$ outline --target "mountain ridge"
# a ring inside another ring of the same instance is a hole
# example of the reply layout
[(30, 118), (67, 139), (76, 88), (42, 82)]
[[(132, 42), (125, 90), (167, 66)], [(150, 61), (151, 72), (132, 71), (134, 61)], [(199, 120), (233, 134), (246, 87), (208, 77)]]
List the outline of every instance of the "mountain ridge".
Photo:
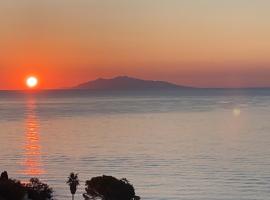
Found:
[(110, 78), (111, 79), (100, 78), (80, 84), (72, 88), (74, 89), (89, 90), (153, 90), (172, 89), (189, 89), (193, 87), (179, 85), (172, 83), (164, 81), (154, 80), (147, 80), (126, 76), (116, 76), (118, 77)]

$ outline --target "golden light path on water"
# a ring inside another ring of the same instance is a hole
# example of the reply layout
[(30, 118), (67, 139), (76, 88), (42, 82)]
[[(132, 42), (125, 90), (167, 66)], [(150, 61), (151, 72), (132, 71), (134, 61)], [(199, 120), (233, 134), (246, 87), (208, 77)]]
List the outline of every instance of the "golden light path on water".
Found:
[(26, 108), (25, 135), (25, 143), (23, 147), (23, 160), (21, 164), (23, 169), (22, 168), (21, 174), (33, 177), (36, 176), (41, 175), (45, 173), (42, 162), (41, 155), (40, 133), (39, 130), (40, 126), (38, 118), (36, 112), (36, 100), (32, 98), (28, 100), (27, 101)]

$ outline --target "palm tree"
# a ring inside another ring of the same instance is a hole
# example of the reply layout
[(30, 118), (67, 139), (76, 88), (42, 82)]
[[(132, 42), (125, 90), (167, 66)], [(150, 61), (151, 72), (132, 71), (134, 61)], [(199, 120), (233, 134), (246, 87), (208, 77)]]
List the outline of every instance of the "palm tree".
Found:
[(67, 182), (66, 182), (70, 187), (70, 191), (72, 195), (72, 200), (74, 200), (74, 195), (76, 192), (78, 184), (79, 186), (79, 181), (78, 174), (76, 174), (72, 172), (68, 178)]

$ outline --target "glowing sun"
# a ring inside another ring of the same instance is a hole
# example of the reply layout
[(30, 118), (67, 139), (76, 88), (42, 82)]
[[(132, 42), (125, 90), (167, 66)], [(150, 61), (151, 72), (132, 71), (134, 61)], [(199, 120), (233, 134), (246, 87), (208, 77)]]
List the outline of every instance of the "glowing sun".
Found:
[(31, 76), (26, 79), (26, 83), (27, 87), (32, 88), (36, 87), (38, 84), (38, 79), (36, 77), (32, 76)]

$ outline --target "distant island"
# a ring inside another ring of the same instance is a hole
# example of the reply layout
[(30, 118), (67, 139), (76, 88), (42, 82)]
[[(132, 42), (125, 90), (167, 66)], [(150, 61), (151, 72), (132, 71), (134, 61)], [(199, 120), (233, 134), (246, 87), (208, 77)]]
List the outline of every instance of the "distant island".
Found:
[(178, 85), (171, 83), (163, 81), (145, 80), (140, 79), (126, 76), (119, 76), (111, 79), (107, 79), (101, 78), (95, 80), (80, 84), (80, 85), (74, 87), (73, 89), (92, 90), (162, 90), (183, 89), (189, 89), (193, 87), (191, 87)]

